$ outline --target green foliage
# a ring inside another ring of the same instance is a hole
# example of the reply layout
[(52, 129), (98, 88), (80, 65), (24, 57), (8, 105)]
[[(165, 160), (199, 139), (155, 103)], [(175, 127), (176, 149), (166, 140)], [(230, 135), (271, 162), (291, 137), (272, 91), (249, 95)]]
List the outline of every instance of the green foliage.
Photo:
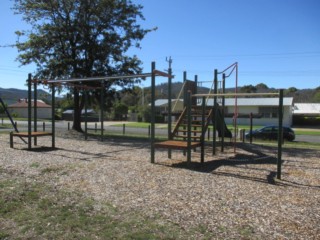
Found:
[[(153, 30), (141, 28), (137, 21), (143, 20), (142, 7), (129, 1), (115, 0), (63, 0), (40, 1), (28, 0), (14, 0), (14, 12), (22, 15), (24, 20), (30, 25), (32, 31), (17, 31), (18, 40), (17, 46), (19, 53), (18, 59), (23, 66), (33, 63), (38, 67), (34, 76), (43, 79), (122, 75), (141, 73), (141, 61), (135, 56), (126, 55), (131, 47), (140, 47), (140, 42), (148, 32)], [(113, 100), (115, 93), (115, 86), (131, 88), (135, 82), (140, 82), (141, 79), (116, 79), (104, 83), (106, 101)], [(84, 105), (80, 98), (80, 94), (78, 90), (69, 86), (73, 90), (75, 108), (74, 129), (81, 130), (80, 119), (81, 110)], [(91, 96), (100, 99), (100, 90), (92, 91)], [(101, 86), (101, 81), (89, 83), (94, 86)]]
[[(5, 110), (2, 104), (0, 104), (0, 114), (6, 113), (5, 112)], [(7, 106), (6, 105), (6, 107), (7, 107)]]
[(264, 90), (268, 89), (268, 86), (267, 85), (263, 83), (260, 83), (255, 86), (257, 90), (258, 89), (266, 89)]
[(258, 90), (257, 89), (255, 86), (251, 85), (244, 85), (244, 86), (240, 88), (240, 92), (243, 93), (254, 93)]
[(114, 105), (113, 113), (114, 115), (114, 119), (117, 120), (123, 120), (123, 116), (128, 114), (128, 106), (123, 103), (118, 101)]
[(312, 99), (314, 103), (320, 103), (320, 86), (319, 88), (315, 94), (314, 94)]

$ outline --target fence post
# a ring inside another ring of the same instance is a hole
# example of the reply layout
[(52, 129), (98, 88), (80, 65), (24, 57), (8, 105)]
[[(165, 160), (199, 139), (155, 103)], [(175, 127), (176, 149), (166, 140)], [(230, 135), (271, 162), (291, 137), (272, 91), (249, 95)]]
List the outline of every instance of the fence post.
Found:
[(123, 135), (125, 135), (125, 124), (123, 124)]
[(70, 130), (70, 122), (68, 122), (68, 130)]
[(43, 131), (45, 131), (45, 122), (43, 122)]

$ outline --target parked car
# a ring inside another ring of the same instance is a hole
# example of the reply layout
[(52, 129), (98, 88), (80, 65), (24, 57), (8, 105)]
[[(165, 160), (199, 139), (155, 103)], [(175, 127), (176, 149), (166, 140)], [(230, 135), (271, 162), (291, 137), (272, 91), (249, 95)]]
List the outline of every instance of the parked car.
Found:
[[(267, 126), (262, 128), (254, 130), (253, 131), (246, 134), (246, 139), (247, 139), (251, 138), (250, 137), (251, 134), (253, 138), (263, 139), (272, 140), (277, 140), (278, 138), (278, 126)], [(295, 138), (295, 134), (293, 130), (289, 127), (283, 127), (283, 139), (290, 141), (293, 141)]]

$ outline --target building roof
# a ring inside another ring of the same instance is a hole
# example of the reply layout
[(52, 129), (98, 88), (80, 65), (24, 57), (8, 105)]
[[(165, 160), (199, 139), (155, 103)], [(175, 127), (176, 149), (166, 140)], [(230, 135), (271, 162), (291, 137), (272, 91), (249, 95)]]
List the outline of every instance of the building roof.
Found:
[[(155, 105), (156, 107), (165, 106), (168, 104), (168, 99), (158, 99), (155, 101)], [(172, 103), (173, 103), (177, 101), (183, 103), (183, 100), (181, 99), (172, 99)]]
[[(17, 103), (12, 104), (7, 107), (9, 108), (28, 108), (28, 101), (25, 99), (19, 99)], [(51, 108), (51, 106), (47, 104), (43, 101), (41, 100), (37, 100), (37, 108)], [(33, 99), (31, 103), (32, 107), (34, 106), (34, 102)]]
[[(279, 98), (237, 98), (237, 105), (240, 106), (279, 106)], [(283, 99), (283, 106), (292, 106), (293, 104), (293, 98), (291, 97), (286, 97), (284, 98)], [(225, 106), (235, 106), (235, 98), (225, 98)], [(212, 106), (214, 101), (213, 99), (209, 99), (207, 105), (208, 105)], [(220, 104), (221, 104), (221, 100), (217, 102)], [(201, 100), (200, 103), (201, 105)]]
[(297, 114), (297, 115), (301, 114), (306, 115), (320, 115), (320, 103), (296, 103), (295, 105), (294, 103), (293, 114)]

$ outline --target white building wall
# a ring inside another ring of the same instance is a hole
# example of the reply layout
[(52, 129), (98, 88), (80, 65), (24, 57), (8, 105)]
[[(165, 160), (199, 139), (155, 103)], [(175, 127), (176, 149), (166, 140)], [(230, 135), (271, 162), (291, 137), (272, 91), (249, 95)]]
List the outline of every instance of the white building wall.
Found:
[[(238, 118), (237, 120), (237, 124), (242, 125), (250, 125), (250, 120), (249, 115), (252, 111), (253, 114), (258, 114), (259, 112), (259, 107), (252, 106), (252, 107), (245, 107), (240, 106), (242, 107), (238, 107), (238, 112), (242, 114), (248, 114), (248, 118)], [(253, 125), (263, 125), (261, 126), (268, 125), (278, 125), (278, 118), (253, 118)], [(284, 106), (283, 119), (283, 125), (286, 126), (292, 126), (292, 115), (291, 106)], [(225, 118), (226, 125), (227, 124), (233, 124), (233, 118)], [(234, 112), (234, 107), (228, 107), (228, 112), (229, 114)]]

